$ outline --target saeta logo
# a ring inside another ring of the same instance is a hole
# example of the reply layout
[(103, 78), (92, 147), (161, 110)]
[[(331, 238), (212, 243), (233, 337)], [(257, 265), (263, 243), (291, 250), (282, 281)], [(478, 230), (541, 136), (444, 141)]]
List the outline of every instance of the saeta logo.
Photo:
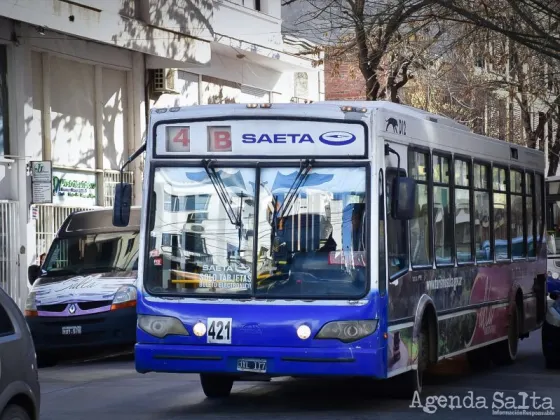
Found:
[(356, 136), (352, 134), (347, 132), (337, 131), (333, 131), (324, 133), (318, 138), (321, 142), (327, 145), (334, 146), (340, 146), (347, 145), (352, 143), (356, 140)]

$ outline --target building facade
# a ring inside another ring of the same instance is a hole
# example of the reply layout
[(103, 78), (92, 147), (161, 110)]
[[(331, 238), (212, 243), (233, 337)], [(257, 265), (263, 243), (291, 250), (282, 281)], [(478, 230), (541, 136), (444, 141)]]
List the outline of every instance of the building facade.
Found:
[[(284, 37), (281, 32), (280, 2), (276, 0), (193, 1), (183, 0), (116, 0), (101, 2), (93, 0), (5, 0), (0, 3), (0, 284), (22, 307), (28, 291), (27, 268), (38, 261), (40, 255), (47, 251), (56, 231), (68, 214), (75, 210), (110, 206), (120, 166), (144, 141), (149, 107), (183, 106), (214, 103), (283, 102), (322, 99), (322, 67), (316, 63), (320, 57), (299, 56), (298, 51), (308, 47), (308, 42), (294, 37)], [(31, 162), (45, 162), (52, 167), (52, 187), (39, 203), (30, 179), (35, 167)], [(124, 175), (134, 185), (134, 200), (141, 203), (142, 161), (136, 161)]]

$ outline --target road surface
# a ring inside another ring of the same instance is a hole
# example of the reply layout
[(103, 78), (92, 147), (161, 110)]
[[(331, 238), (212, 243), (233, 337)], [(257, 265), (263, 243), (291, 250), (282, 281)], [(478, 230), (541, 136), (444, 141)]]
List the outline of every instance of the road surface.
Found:
[[(514, 366), (490, 369), (481, 373), (471, 373), (461, 360), (449, 363), (426, 380), (425, 396), (455, 396), (468, 405), (469, 400), (462, 400), (471, 392), (474, 397), (486, 398), (486, 409), (451, 408), (438, 406), (433, 414), (424, 413), (421, 407), (411, 408), (411, 401), (395, 400), (379, 396), (379, 389), (360, 383), (283, 379), (266, 383), (246, 382), (236, 384), (231, 397), (227, 400), (215, 401), (206, 400), (201, 390), (197, 375), (151, 374), (143, 375), (136, 373), (131, 358), (120, 358), (89, 362), (66, 364), (40, 370), (42, 389), (42, 420), (114, 420), (245, 419), (275, 420), (284, 419), (362, 419), (383, 418), (390, 419), (447, 418), (451, 419), (492, 418), (492, 404), (494, 392), (503, 392), (505, 396), (497, 398), (504, 403), (506, 396), (516, 396), (515, 405), (524, 405), (517, 392), (535, 393), (539, 398), (550, 397), (556, 415), (543, 417), (552, 418), (560, 415), (560, 375), (558, 371), (546, 371), (541, 353), (540, 330), (521, 342), (518, 362)], [(525, 418), (520, 415), (507, 415), (502, 418)], [(526, 406), (532, 408), (531, 400), (527, 400)], [(426, 401), (424, 396), (421, 402), (426, 407)]]

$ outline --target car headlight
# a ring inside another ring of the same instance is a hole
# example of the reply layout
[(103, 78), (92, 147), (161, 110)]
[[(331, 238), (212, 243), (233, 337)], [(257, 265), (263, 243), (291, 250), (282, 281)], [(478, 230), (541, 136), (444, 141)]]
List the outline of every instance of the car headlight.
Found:
[(178, 318), (165, 316), (139, 315), (138, 318), (138, 327), (147, 333), (158, 338), (163, 338), (169, 335), (179, 335), (188, 336), (189, 334), (182, 322)]
[(25, 316), (37, 316), (36, 296), (36, 292), (32, 291), (28, 293), (28, 295), (26, 300), (24, 314), (25, 312)]
[(115, 294), (111, 307), (111, 310), (115, 310), (128, 307), (135, 307), (137, 298), (137, 292), (135, 287), (131, 285), (126, 285), (119, 288)]
[(348, 343), (356, 341), (368, 336), (374, 333), (377, 327), (378, 321), (376, 320), (362, 320), (360, 321), (336, 321), (330, 322), (324, 325), (316, 336), (315, 339), (336, 339), (345, 343)]

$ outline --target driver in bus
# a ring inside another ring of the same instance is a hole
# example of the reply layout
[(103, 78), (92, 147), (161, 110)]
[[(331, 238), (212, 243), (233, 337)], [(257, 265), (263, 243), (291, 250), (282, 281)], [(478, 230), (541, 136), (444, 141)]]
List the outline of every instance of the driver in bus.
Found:
[(319, 248), (318, 252), (332, 252), (336, 251), (337, 245), (336, 241), (334, 240), (332, 234), (332, 230), (327, 240), (323, 246)]

